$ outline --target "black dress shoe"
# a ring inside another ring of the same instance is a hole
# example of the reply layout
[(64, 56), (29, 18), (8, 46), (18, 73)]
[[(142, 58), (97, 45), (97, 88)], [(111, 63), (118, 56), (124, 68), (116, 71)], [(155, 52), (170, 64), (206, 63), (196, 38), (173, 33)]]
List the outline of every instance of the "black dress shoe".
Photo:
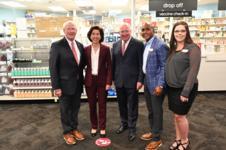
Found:
[(92, 128), (90, 132), (90, 133), (92, 137), (95, 137), (97, 134), (97, 129), (96, 132), (92, 132)]
[(97, 134), (98, 133), (90, 133), (92, 137), (95, 137)]
[(102, 138), (105, 138), (106, 136), (106, 134), (100, 134), (101, 139)]
[(105, 138), (106, 136), (106, 131), (104, 129), (102, 133), (102, 130), (100, 130), (100, 136), (101, 138)]
[(120, 126), (116, 131), (117, 134), (121, 134), (123, 132), (127, 129), (129, 128), (126, 126), (124, 126), (120, 125)]
[(136, 137), (137, 136), (133, 133), (130, 133), (128, 136), (128, 140), (131, 141), (133, 141)]

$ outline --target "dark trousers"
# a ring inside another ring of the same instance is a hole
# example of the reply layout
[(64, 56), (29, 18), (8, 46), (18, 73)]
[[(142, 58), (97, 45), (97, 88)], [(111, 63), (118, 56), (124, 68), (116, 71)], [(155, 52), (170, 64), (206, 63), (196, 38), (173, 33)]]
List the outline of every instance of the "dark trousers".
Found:
[[(90, 111), (90, 118), (91, 124), (93, 129), (98, 129), (98, 123), (101, 130), (105, 130), (106, 126), (106, 95), (107, 97), (106, 91), (104, 86), (98, 86), (97, 77), (98, 76), (92, 76), (92, 86), (88, 87), (86, 87), (86, 91), (88, 98), (89, 107)], [(97, 112), (97, 102), (98, 100), (99, 117), (98, 119)]]
[(60, 108), (61, 120), (62, 125), (63, 129), (63, 134), (69, 133), (70, 131), (75, 130), (77, 129), (78, 123), (78, 114), (80, 107), (80, 98), (81, 94), (80, 92), (76, 92), (76, 94), (72, 95), (62, 95), (59, 99)]
[(165, 94), (163, 94), (159, 96), (154, 95), (149, 92), (147, 87), (145, 84), (144, 89), (144, 93), (146, 101), (146, 105), (148, 110), (148, 117), (151, 130), (151, 132), (153, 135), (153, 140), (160, 140), (160, 136), (163, 129), (163, 110), (162, 105), (164, 100)]
[(128, 126), (131, 133), (132, 132), (136, 132), (136, 124), (138, 116), (138, 91), (134, 88), (129, 88), (121, 87), (123, 88), (116, 87), (117, 97), (119, 108), (120, 116), (121, 120), (121, 124), (124, 126)]

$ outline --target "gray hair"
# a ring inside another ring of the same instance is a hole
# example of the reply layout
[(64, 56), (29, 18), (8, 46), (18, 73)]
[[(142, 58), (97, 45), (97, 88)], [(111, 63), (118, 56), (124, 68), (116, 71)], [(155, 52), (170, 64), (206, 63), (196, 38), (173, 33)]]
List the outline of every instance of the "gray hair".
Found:
[(63, 27), (63, 31), (66, 27), (66, 26), (70, 24), (71, 25), (75, 26), (76, 29), (76, 27), (75, 23), (71, 20), (67, 20), (69, 21), (64, 22)]

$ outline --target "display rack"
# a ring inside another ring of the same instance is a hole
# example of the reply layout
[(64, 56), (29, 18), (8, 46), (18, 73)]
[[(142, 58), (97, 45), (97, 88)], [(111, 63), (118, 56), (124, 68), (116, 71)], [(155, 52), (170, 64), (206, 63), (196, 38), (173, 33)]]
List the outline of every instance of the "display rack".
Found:
[(12, 61), (12, 56), (11, 45), (11, 41), (3, 38), (1, 39), (0, 40), (0, 95), (9, 95), (10, 93), (10, 87), (12, 82), (11, 81), (11, 72), (10, 74), (12, 67), (11, 65)]
[(225, 16), (220, 18), (212, 18), (192, 19), (189, 23), (191, 31), (194, 41), (200, 45), (202, 54), (201, 63), (200, 69), (198, 77), (199, 81), (199, 91), (226, 91), (226, 85), (221, 83), (226, 83), (226, 77), (225, 79), (226, 70), (222, 68), (226, 68), (226, 20)]
[(220, 54), (226, 53), (225, 48), (226, 50), (226, 18), (224, 17), (220, 18), (209, 18), (195, 19), (193, 18), (189, 23), (191, 31), (191, 34), (195, 42), (200, 44), (201, 46), (202, 52), (202, 56), (205, 56), (211, 54), (217, 54), (222, 53)]
[(13, 92), (14, 100), (19, 100), (28, 99), (37, 100), (44, 99), (48, 100), (50, 99), (57, 100), (55, 99), (57, 98), (53, 97), (49, 71), (48, 67), (49, 51), (51, 40), (46, 38), (32, 38), (28, 39), (16, 39), (14, 44), (16, 48), (12, 49), (15, 53), (14, 60), (14, 67), (12, 71), (13, 87), (12, 86)]
[[(48, 69), (49, 53), (50, 47), (52, 40), (45, 38), (23, 38), (19, 39), (15, 39), (14, 44), (15, 48), (12, 49), (13, 53), (13, 68), (11, 74), (10, 72), (11, 78), (11, 95), (4, 95), (0, 96), (0, 100), (7, 100), (5, 101), (12, 100), (16, 101), (19, 100), (53, 100), (57, 102), (58, 98), (53, 96), (51, 84), (49, 68)], [(108, 98), (116, 98), (116, 93), (112, 90), (108, 92)], [(81, 97), (83, 99), (87, 99), (86, 95), (85, 90)]]

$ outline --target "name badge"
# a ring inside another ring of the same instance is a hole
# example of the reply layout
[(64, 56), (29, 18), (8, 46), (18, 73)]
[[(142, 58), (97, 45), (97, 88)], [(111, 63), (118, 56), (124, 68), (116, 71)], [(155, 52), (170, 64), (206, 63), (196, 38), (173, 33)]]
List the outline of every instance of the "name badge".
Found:
[(190, 50), (187, 49), (182, 49), (181, 52), (186, 53)]
[(153, 48), (148, 48), (148, 51), (151, 52), (153, 51)]

